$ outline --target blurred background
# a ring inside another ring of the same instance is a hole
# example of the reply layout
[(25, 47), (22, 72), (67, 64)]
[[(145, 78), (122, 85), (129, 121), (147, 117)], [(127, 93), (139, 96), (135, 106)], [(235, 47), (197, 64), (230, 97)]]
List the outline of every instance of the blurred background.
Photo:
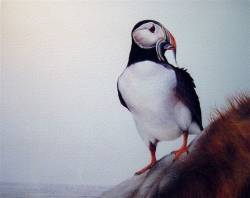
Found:
[[(200, 97), (204, 127), (209, 123), (209, 119), (215, 108), (225, 106), (225, 99), (242, 91), (250, 92), (250, 43), (249, 39), (250, 31), (250, 1), (244, 1), (106, 1), (24, 1), (2, 0), (1, 5), (1, 64), (0, 155), (0, 181), (5, 182), (101, 185), (114, 185), (133, 175), (135, 171), (144, 166), (149, 160), (148, 150), (138, 135), (130, 113), (120, 105), (116, 88), (116, 80), (126, 66), (130, 49), (131, 41), (130, 34), (134, 24), (143, 19), (154, 19), (159, 21), (173, 33), (177, 42), (177, 59), (180, 66), (187, 68), (195, 80), (197, 87), (197, 92)], [(182, 138), (175, 141), (159, 143), (157, 154), (158, 158), (162, 157), (181, 145)]]

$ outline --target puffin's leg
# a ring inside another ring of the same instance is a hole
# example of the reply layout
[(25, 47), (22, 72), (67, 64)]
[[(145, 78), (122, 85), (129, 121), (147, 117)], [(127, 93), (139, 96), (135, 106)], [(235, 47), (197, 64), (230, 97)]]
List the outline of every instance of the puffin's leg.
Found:
[(173, 161), (177, 160), (181, 155), (182, 153), (187, 152), (188, 154), (188, 151), (189, 153), (187, 144), (188, 142), (188, 131), (184, 131), (183, 134), (183, 144), (180, 149), (177, 150), (172, 152), (175, 156), (174, 157)]
[(150, 142), (149, 147), (150, 152), (151, 156), (151, 161), (147, 166), (140, 170), (135, 173), (135, 175), (139, 175), (152, 168), (156, 163), (156, 157), (155, 153), (156, 151), (156, 147), (157, 143), (154, 144)]

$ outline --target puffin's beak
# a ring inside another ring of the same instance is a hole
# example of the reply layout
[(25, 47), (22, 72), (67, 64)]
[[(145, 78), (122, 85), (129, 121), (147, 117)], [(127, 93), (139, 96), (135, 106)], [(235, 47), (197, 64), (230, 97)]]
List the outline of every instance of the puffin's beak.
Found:
[(165, 28), (164, 27), (166, 35), (168, 41), (169, 41), (168, 45), (164, 46), (166, 50), (171, 50), (173, 51), (174, 59), (175, 57), (175, 61), (177, 64), (176, 57), (176, 42), (174, 36)]
[(163, 47), (164, 50), (175, 50), (175, 47), (170, 44), (166, 42), (164, 46)]
[(177, 64), (176, 57), (176, 43), (175, 39), (171, 33), (164, 27), (162, 27), (165, 33), (165, 39), (163, 39), (159, 40), (156, 44), (156, 48), (157, 54), (159, 59), (163, 61), (166, 61), (166, 59), (164, 55), (165, 51), (170, 50), (174, 51), (173, 52), (174, 58), (175, 59), (175, 63)]
[(168, 50), (172, 50), (173, 51), (174, 59), (175, 57), (175, 61), (177, 64), (176, 55), (176, 46), (167, 42), (166, 42), (164, 46), (163, 45), (163, 49), (167, 51)]
[(170, 43), (168, 42), (170, 41), (164, 40), (159, 40), (156, 45), (156, 49), (158, 57), (160, 60), (165, 61), (166, 59), (164, 55), (165, 51), (170, 50), (174, 51), (173, 52), (174, 58), (175, 58), (175, 62), (177, 62), (176, 59), (176, 47)]

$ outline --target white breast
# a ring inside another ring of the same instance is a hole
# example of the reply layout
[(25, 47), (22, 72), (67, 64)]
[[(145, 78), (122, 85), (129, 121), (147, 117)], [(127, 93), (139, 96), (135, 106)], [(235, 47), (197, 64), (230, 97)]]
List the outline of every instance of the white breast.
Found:
[(143, 62), (137, 63), (126, 68), (119, 78), (118, 82), (118, 86), (122, 96), (133, 116), (139, 133), (146, 142), (150, 141), (176, 139), (181, 133), (180, 128), (176, 122), (174, 108), (178, 101), (175, 96), (174, 90), (177, 82), (175, 72), (171, 69), (166, 68), (160, 65), (150, 61), (145, 61)]

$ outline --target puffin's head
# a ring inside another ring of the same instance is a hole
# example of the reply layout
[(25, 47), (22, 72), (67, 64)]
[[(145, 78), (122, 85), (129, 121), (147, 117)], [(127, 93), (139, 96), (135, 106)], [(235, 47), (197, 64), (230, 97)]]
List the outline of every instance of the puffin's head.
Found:
[(132, 31), (132, 38), (136, 45), (141, 48), (146, 50), (149, 49), (155, 48), (159, 60), (164, 61), (165, 59), (164, 54), (166, 50), (172, 50), (174, 54), (175, 60), (176, 58), (176, 43), (174, 38), (172, 34), (162, 25), (158, 22), (153, 20), (144, 20), (139, 22), (134, 26), (134, 27)]

